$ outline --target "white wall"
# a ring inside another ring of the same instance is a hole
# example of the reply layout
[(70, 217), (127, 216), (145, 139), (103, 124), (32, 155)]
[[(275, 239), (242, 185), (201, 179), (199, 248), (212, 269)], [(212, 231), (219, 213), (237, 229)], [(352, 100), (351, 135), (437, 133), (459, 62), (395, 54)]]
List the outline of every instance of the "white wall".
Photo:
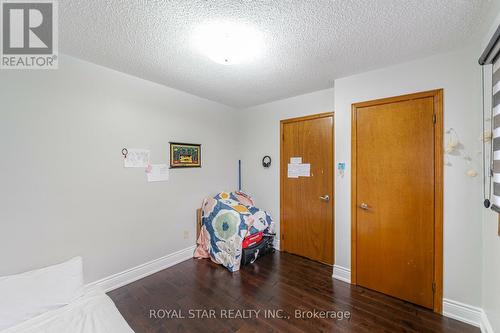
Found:
[[(0, 76), (0, 276), (55, 263), (75, 255), (83, 255), (87, 282), (92, 281), (163, 256), (195, 244), (195, 211), (204, 196), (222, 190), (233, 190), (237, 185), (237, 167), (234, 118), (234, 110), (210, 101), (69, 57), (61, 56), (59, 71), (1, 71)], [(146, 183), (143, 169), (123, 169), (122, 147), (150, 148), (154, 163), (168, 163), (169, 141), (202, 143), (203, 167), (199, 169), (171, 170), (170, 181), (163, 183)], [(189, 231), (189, 238), (183, 239), (184, 231)]]
[[(335, 97), (336, 129), (335, 138), (336, 162), (346, 162), (348, 166), (344, 178), (336, 177), (336, 240), (336, 264), (350, 269), (350, 230), (351, 124), (351, 104), (358, 102), (441, 88), (444, 88), (444, 122), (445, 130), (451, 127), (457, 131), (461, 141), (473, 159), (474, 168), (480, 172), (480, 143), (478, 139), (480, 132), (480, 108), (479, 99), (480, 75), (477, 58), (471, 48), (451, 53), (439, 55), (424, 59), (340, 79), (335, 81)], [(465, 161), (457, 157), (448, 157), (453, 166), (445, 166), (444, 173), (444, 297), (475, 306), (481, 306), (481, 228), (480, 224), (481, 204), (481, 177), (469, 178), (466, 174), (468, 167)]]
[[(483, 256), (482, 285), (483, 289), (482, 298), (482, 307), (486, 314), (491, 325), (495, 332), (500, 332), (500, 242), (500, 238), (498, 234), (498, 215), (490, 210), (482, 209), (483, 237)], [(484, 39), (481, 44), (477, 49), (477, 58), (481, 54), (493, 34), (500, 23), (500, 15), (498, 15), (484, 35)], [(485, 91), (488, 96), (491, 91), (491, 85), (486, 84)], [(500, 7), (500, 1), (496, 1), (497, 7)], [(489, 108), (489, 101), (487, 97), (486, 102)], [(486, 77), (489, 77), (489, 71), (487, 71)]]
[[(238, 116), (240, 143), (237, 157), (242, 160), (242, 189), (253, 196), (258, 206), (269, 211), (277, 224), (277, 231), (279, 235), (279, 226), (280, 212), (279, 197), (280, 181), (279, 176), (280, 154), (280, 120), (325, 112), (332, 112), (334, 108), (334, 92), (332, 88), (248, 108), (239, 111)], [(261, 161), (266, 154), (272, 157), (272, 165), (268, 168), (263, 167)]]

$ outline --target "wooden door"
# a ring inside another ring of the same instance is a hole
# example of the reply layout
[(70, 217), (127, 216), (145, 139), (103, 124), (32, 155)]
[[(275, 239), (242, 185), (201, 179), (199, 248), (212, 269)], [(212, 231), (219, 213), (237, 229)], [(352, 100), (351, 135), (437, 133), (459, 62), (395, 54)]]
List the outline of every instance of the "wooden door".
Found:
[(435, 246), (441, 230), (436, 231), (437, 224), (441, 223), (436, 211), (441, 203), (440, 198), (441, 177), (442, 143), (440, 125), (436, 126), (437, 120), (441, 121), (441, 90), (363, 103), (353, 105), (353, 241), (355, 245), (353, 251), (353, 280), (359, 285), (429, 308), (434, 308), (434, 292), (438, 275), (435, 267), (436, 255)]
[[(281, 121), (281, 245), (281, 250), (309, 258), (313, 260), (332, 265), (333, 261), (333, 133), (333, 113), (327, 113)], [(292, 157), (300, 157), (303, 164), (310, 164), (310, 177), (289, 178), (288, 165)]]

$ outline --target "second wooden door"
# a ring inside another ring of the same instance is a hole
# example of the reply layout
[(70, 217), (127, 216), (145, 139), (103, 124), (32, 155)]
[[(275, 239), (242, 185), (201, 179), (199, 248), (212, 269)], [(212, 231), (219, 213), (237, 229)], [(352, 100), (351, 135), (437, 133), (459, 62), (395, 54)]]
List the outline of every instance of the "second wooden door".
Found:
[[(281, 121), (281, 246), (282, 250), (328, 264), (333, 264), (333, 135), (333, 112), (305, 117)], [(309, 176), (294, 176), (294, 166), (289, 170), (289, 163), (298, 161), (291, 158), (301, 158), (301, 164), (307, 164), (311, 167)]]
[(440, 157), (435, 152), (441, 148), (441, 143), (436, 141), (436, 120), (441, 118), (439, 104), (441, 97), (441, 91), (429, 92), (358, 104), (353, 106), (353, 258), (353, 278), (357, 284), (430, 308), (434, 307), (435, 275), (435, 228), (438, 222), (435, 217), (439, 196), (436, 189), (440, 182), (437, 164)]

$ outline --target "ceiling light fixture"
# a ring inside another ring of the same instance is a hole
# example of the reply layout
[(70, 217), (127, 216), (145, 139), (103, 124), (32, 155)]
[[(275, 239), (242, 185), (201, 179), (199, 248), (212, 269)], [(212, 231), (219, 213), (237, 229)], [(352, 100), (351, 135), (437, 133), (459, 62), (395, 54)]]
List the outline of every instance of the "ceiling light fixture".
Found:
[(230, 22), (211, 22), (200, 25), (196, 28), (193, 35), (193, 42), (196, 49), (207, 56), (212, 60), (220, 64), (228, 65), (232, 65), (250, 62), (261, 57), (263, 50), (263, 41), (262, 34), (257, 30), (248, 25)]

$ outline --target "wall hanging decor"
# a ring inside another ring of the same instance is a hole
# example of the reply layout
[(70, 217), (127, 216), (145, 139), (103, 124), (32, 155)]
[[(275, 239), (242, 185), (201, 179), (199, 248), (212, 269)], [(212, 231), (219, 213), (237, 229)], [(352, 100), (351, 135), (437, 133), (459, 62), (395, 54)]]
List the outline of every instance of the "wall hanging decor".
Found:
[(450, 160), (450, 157), (454, 157), (459, 158), (465, 161), (466, 165), (466, 169), (465, 174), (469, 177), (474, 178), (478, 176), (478, 172), (476, 170), (475, 164), (471, 154), (467, 150), (460, 140), (457, 131), (453, 128), (449, 128), (445, 133), (447, 136), (447, 142), (445, 148), (445, 165), (449, 167), (453, 165)]
[(170, 142), (170, 168), (182, 168), (197, 167), (201, 167), (201, 144), (180, 143), (176, 142)]

